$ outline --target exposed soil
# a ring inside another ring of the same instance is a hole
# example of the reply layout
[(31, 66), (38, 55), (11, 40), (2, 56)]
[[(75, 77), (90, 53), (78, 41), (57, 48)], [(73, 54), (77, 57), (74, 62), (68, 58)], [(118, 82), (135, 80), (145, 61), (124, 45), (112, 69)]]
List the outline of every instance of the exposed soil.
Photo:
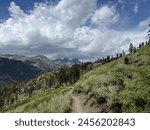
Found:
[(72, 100), (72, 105), (71, 112), (74, 113), (97, 113), (110, 112), (106, 110), (108, 109), (107, 108), (106, 104), (99, 104), (94, 97), (95, 96), (91, 96), (93, 95), (89, 93), (90, 94), (78, 93), (74, 92), (74, 89), (71, 89), (69, 93)]

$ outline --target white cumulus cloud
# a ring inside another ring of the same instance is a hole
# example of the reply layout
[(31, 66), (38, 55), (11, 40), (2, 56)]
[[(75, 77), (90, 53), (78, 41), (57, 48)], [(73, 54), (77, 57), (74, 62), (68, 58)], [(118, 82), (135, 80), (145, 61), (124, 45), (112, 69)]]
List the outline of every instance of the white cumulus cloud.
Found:
[(105, 5), (103, 6), (95, 11), (95, 12), (92, 18), (92, 22), (96, 24), (100, 24), (109, 25), (109, 24), (117, 22), (119, 18), (119, 13), (116, 12), (115, 6), (108, 7), (110, 6), (107, 5)]
[(148, 26), (150, 23), (150, 17), (144, 20), (139, 23), (139, 28), (143, 28), (144, 29), (148, 28)]
[[(140, 34), (142, 38), (139, 40), (144, 40), (143, 36), (141, 32), (137, 33), (133, 32), (127, 33), (129, 32), (118, 31), (114, 29), (108, 28), (107, 24), (108, 25), (115, 23), (119, 20), (119, 14), (116, 9), (114, 5), (103, 5), (97, 9), (97, 0), (62, 0), (56, 5), (52, 5), (47, 2), (45, 3), (35, 3), (33, 10), (28, 11), (28, 14), (24, 11), (17, 5), (13, 2), (10, 3), (9, 11), (11, 17), (4, 22), (0, 23), (0, 52), (2, 53), (30, 55), (37, 55), (41, 54), (46, 55), (52, 58), (65, 57), (85, 59), (94, 59), (108, 55), (112, 55), (126, 48), (130, 41), (132, 42), (136, 35)], [(96, 24), (97, 26), (96, 28), (92, 28), (91, 24)], [(88, 20), (89, 26), (87, 23)], [(142, 23), (139, 25), (142, 26)]]

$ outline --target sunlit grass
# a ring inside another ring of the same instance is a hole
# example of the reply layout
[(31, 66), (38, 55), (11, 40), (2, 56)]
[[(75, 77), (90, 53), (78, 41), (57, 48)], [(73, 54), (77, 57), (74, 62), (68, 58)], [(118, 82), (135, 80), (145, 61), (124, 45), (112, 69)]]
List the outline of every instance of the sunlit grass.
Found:
[(62, 112), (69, 112), (70, 108), (70, 99), (68, 94), (69, 88), (67, 87), (62, 87), (52, 90), (47, 90), (44, 92), (39, 93), (32, 97), (22, 101), (19, 101), (11, 105), (6, 108), (3, 109), (3, 112), (33, 112), (37, 113), (40, 112), (57, 112), (55, 113)]
[(90, 92), (95, 96), (98, 101), (102, 99), (103, 99), (103, 101), (107, 102), (107, 106), (111, 109), (111, 106), (116, 103), (122, 104), (122, 112), (150, 112), (150, 59), (150, 46), (146, 46), (140, 50), (135, 53), (128, 55), (129, 60), (130, 64), (129, 65), (125, 65), (123, 59), (124, 58), (121, 58), (112, 62), (102, 65), (88, 72), (81, 77), (81, 80), (75, 84), (75, 89), (76, 91), (81, 93), (82, 92), (86, 93)]

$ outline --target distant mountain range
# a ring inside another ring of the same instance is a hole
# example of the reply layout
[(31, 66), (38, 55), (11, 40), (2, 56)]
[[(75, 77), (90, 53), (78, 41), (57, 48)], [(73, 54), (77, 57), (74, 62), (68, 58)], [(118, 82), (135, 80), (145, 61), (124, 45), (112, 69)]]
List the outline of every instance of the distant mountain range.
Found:
[(0, 58), (8, 58), (9, 60), (13, 60), (22, 61), (22, 62), (27, 64), (30, 65), (31, 65), (39, 70), (43, 72), (46, 71), (52, 70), (60, 68), (60, 64), (56, 63), (57, 62), (52, 61), (45, 56), (41, 55), (36, 56), (32, 57), (28, 57), (20, 55), (1, 55)]
[(0, 58), (0, 81), (14, 81), (14, 80), (16, 81), (28, 79), (32, 78), (38, 75), (38, 73), (39, 75), (41, 71), (35, 67), (29, 64), (27, 64), (21, 61), (17, 60), (10, 59), (6, 58)]
[(60, 68), (61, 68), (62, 65), (71, 65), (75, 63), (80, 64), (82, 63), (77, 59), (70, 59), (66, 58), (62, 59), (52, 60), (48, 59), (46, 56), (40, 55), (32, 57), (28, 57), (20, 55), (0, 55), (0, 81), (4, 81), (23, 80), (32, 78), (40, 74), (47, 72), (47, 71), (56, 70)]
[(76, 63), (77, 64), (81, 64), (82, 63), (79, 59), (73, 58), (75, 59), (64, 58), (62, 59), (61, 58), (54, 60), (54, 61), (60, 64), (71, 65)]

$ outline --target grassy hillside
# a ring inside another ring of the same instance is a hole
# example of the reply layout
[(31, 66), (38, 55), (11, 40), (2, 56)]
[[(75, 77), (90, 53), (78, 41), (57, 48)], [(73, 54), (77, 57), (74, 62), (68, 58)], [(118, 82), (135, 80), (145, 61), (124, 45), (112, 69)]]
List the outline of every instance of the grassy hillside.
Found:
[(107, 107), (107, 111), (112, 112), (150, 112), (150, 46), (148, 45), (134, 53), (129, 55), (128, 56), (130, 64), (125, 66), (124, 62), (124, 58), (123, 57), (121, 58), (106, 64), (100, 66), (90, 71), (83, 75), (80, 79), (75, 85), (75, 90), (79, 93), (83, 92), (84, 93), (91, 93), (97, 100), (100, 104), (106, 103)]
[(31, 97), (24, 100), (19, 100), (13, 104), (9, 106), (4, 107), (2, 110), (2, 112), (15, 112), (19, 113), (26, 112), (36, 112), (49, 113), (58, 112), (56, 113), (63, 112), (69, 112), (70, 110), (70, 99), (68, 93), (69, 88), (65, 86), (66, 87), (61, 87), (56, 89), (50, 90), (52, 89), (47, 89), (46, 91), (42, 92), (40, 92)]
[[(82, 93), (90, 95), (95, 98), (99, 104), (106, 107), (104, 112), (150, 112), (150, 45), (146, 45), (146, 46), (135, 52), (137, 53), (132, 53), (128, 55), (129, 60), (129, 64), (127, 65), (124, 64), (124, 57), (117, 59), (105, 64), (101, 65), (97, 65), (91, 64), (93, 66), (99, 66), (82, 75), (78, 81), (74, 85), (75, 91), (82, 94)], [(36, 78), (26, 82), (21, 85), (20, 84), (15, 88), (20, 88), (18, 91), (18, 98), (11, 104), (5, 105), (1, 110), (1, 112), (69, 112), (71, 108), (71, 100), (69, 95), (70, 85), (64, 86), (65, 83), (59, 86), (55, 73), (48, 72), (48, 73), (42, 75)]]

